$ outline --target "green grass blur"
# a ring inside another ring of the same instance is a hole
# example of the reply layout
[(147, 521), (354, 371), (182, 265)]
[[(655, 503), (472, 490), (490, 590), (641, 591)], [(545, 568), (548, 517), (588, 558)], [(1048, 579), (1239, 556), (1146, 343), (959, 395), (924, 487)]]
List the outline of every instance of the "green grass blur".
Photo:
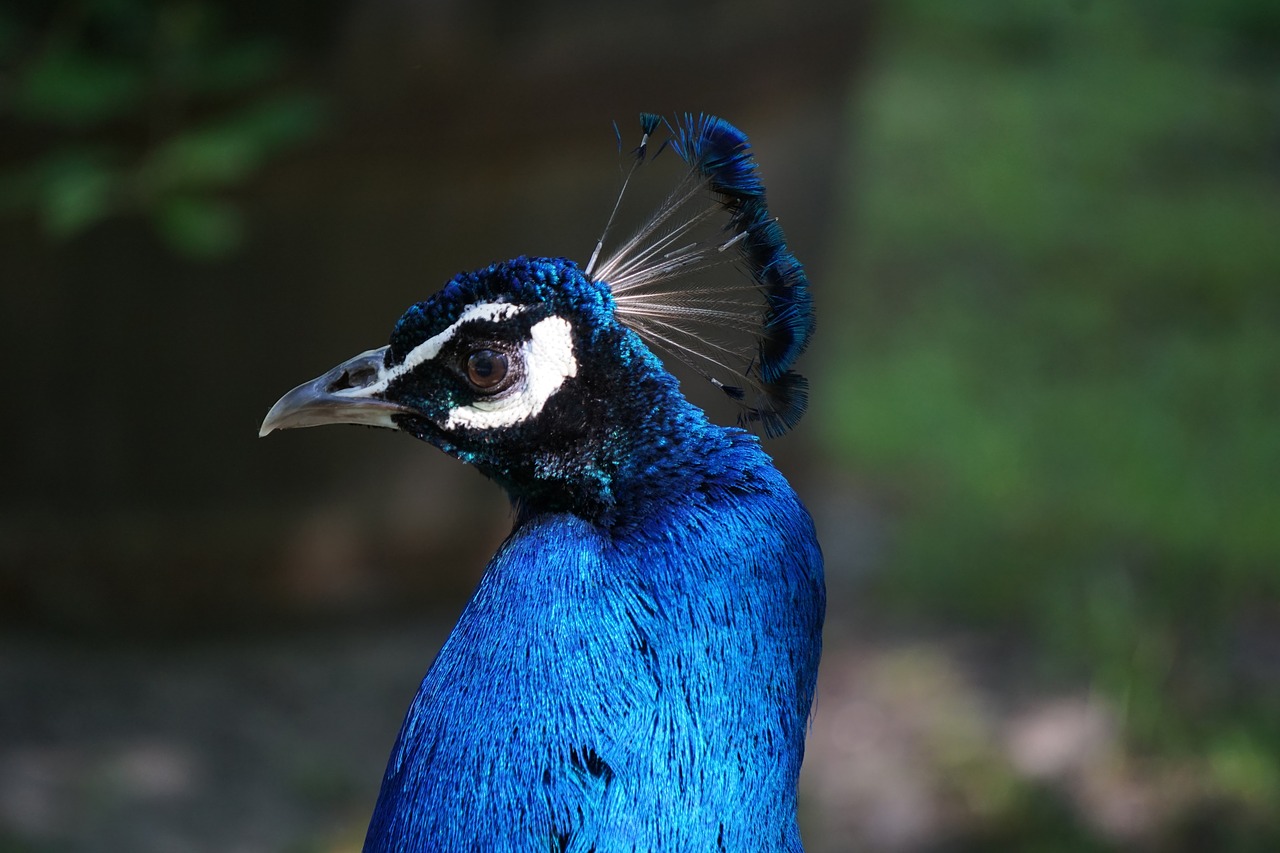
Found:
[(894, 506), (893, 562), (877, 591), (901, 616), (950, 620), (1030, 638), (1055, 678), (1079, 677), (1117, 702), (1135, 749), (1189, 761), (1230, 815), (1213, 849), (1248, 849), (1280, 834), (1280, 701), (1274, 648), (1280, 619), (1280, 62), (1280, 7), (1260, 1), (1008, 4), (985, 1), (960, 4), (885, 3), (883, 35), (850, 119), (858, 149), (842, 232), (853, 235), (830, 266), (849, 275), (838, 287), (850, 339), (831, 393), (841, 403), (824, 426), (844, 464), (869, 474)]

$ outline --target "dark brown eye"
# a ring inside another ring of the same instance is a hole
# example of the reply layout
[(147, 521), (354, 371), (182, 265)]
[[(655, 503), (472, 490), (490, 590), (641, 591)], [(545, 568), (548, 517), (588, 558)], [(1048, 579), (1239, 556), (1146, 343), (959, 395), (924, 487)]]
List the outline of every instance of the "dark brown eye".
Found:
[(468, 356), (466, 368), (468, 381), (478, 390), (485, 391), (496, 389), (508, 375), (508, 359), (504, 353), (489, 349), (481, 349), (473, 352)]

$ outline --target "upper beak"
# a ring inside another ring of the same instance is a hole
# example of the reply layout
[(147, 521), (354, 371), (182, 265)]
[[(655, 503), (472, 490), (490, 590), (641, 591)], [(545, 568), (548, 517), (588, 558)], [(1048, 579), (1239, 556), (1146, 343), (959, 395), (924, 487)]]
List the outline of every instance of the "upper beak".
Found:
[(258, 433), (262, 437), (275, 430), (344, 423), (396, 428), (391, 415), (410, 411), (404, 407), (386, 400), (379, 396), (385, 371), (383, 366), (387, 347), (363, 353), (339, 365), (322, 375), (293, 389), (277, 401), (268, 413)]

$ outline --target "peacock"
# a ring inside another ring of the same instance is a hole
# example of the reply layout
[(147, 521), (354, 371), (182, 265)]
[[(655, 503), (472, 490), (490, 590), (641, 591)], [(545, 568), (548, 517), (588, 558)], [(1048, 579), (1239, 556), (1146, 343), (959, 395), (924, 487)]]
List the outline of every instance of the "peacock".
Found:
[[(364, 851), (800, 851), (796, 788), (819, 662), (825, 605), (823, 562), (810, 515), (762, 448), (755, 431), (774, 437), (795, 426), (807, 406), (808, 382), (791, 368), (815, 331), (809, 282), (768, 205), (752, 149), (742, 131), (714, 115), (641, 116), (639, 145), (623, 153), (622, 188), (586, 266), (560, 257), (520, 257), (457, 276), (398, 318), (387, 346), (360, 354), (284, 395), (271, 409), (259, 432), (324, 424), (361, 424), (406, 432), (479, 469), (508, 492), (514, 523), (417, 691), (394, 744), (365, 841)], [(681, 178), (640, 228), (612, 248), (614, 223), (630, 182), (643, 163), (674, 163)], [(739, 414), (737, 426), (719, 426), (685, 397), (654, 349), (680, 362), (688, 382), (709, 381)]]

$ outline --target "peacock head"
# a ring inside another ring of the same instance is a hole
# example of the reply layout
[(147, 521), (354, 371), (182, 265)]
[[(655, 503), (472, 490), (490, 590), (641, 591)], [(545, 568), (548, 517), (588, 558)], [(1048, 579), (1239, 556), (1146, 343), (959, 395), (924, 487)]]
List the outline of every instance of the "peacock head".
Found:
[(565, 501), (579, 507), (603, 487), (616, 465), (609, 460), (623, 451), (620, 435), (638, 422), (623, 413), (629, 408), (653, 411), (658, 397), (674, 393), (658, 360), (617, 320), (609, 287), (584, 275), (569, 259), (521, 258), (455, 277), (435, 295), (410, 307), (397, 321), (387, 346), (360, 354), (286, 394), (270, 409), (259, 435), (282, 429), (332, 424), (358, 424), (395, 429), (414, 435), (477, 467), (518, 496), (560, 494)]
[[(790, 368), (813, 334), (813, 315), (807, 280), (768, 207), (746, 136), (730, 124), (710, 116), (686, 116), (673, 122), (644, 113), (641, 141), (623, 187), (649, 155), (650, 137), (664, 127), (671, 135), (657, 150), (672, 149), (684, 164), (683, 178), (664, 204), (619, 248), (602, 256), (603, 235), (585, 269), (566, 259), (521, 258), (455, 277), (436, 295), (411, 307), (397, 322), (388, 346), (361, 354), (283, 396), (270, 411), (259, 432), (334, 423), (387, 427), (410, 433), (481, 469), (519, 500), (536, 499), (541, 508), (608, 508), (628, 467), (652, 473), (653, 455), (667, 455), (706, 419), (680, 396), (675, 381), (645, 344), (667, 351), (740, 406), (740, 421), (776, 436), (794, 425), (805, 409), (808, 383)], [(716, 275), (726, 263), (740, 267), (748, 280)]]

